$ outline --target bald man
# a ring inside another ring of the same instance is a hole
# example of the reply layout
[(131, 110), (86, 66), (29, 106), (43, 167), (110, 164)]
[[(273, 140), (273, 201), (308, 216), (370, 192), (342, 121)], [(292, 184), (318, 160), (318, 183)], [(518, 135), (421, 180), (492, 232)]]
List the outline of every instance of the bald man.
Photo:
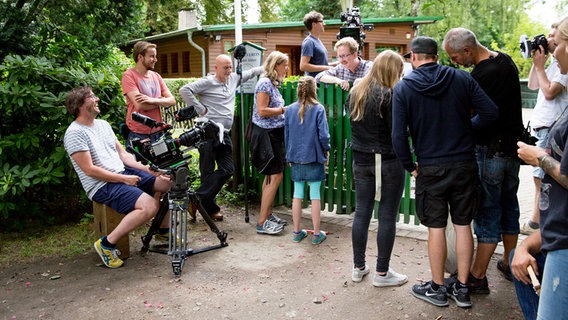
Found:
[[(232, 154), (232, 144), (230, 132), (233, 124), (235, 104), (235, 93), (239, 83), (239, 75), (233, 71), (232, 58), (227, 55), (223, 54), (216, 57), (214, 67), (215, 71), (214, 75), (209, 75), (182, 87), (179, 92), (181, 97), (188, 106), (194, 106), (200, 116), (204, 116), (218, 124), (221, 124), (224, 128), (223, 142), (215, 141), (214, 139), (208, 140), (199, 146), (200, 160), (201, 185), (196, 191), (205, 209), (214, 220), (221, 221), (223, 217), (215, 198), (227, 180), (232, 176), (234, 169)], [(261, 74), (263, 70), (262, 67), (258, 67), (242, 72), (242, 83)]]

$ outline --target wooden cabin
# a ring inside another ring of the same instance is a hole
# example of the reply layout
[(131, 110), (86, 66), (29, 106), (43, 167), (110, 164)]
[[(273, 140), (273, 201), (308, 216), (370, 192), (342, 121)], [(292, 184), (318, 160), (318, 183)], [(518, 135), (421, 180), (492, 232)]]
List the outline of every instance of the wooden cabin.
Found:
[[(235, 28), (234, 24), (204, 26), (190, 25), (196, 21), (195, 16), (185, 16), (180, 11), (180, 24), (178, 30), (166, 33), (133, 40), (122, 48), (127, 54), (131, 54), (131, 50), (134, 43), (140, 40), (148, 41), (157, 44), (158, 60), (155, 70), (165, 78), (180, 78), (201, 77), (213, 70), (214, 58), (220, 54), (226, 53), (235, 46)], [(242, 39), (266, 49), (266, 55), (275, 50), (287, 53), (290, 58), (288, 75), (303, 75), (299, 68), (302, 41), (309, 34), (302, 22), (279, 22), (248, 24), (242, 24)], [(385, 49), (392, 49), (403, 54), (407, 52), (409, 44), (417, 27), (423, 24), (431, 24), (444, 18), (440, 16), (422, 17), (382, 18), (366, 18), (361, 21), (366, 25), (373, 25), (374, 31), (364, 31), (366, 36), (361, 54), (364, 60), (373, 60), (379, 52)], [(325, 32), (319, 37), (327, 48), (330, 61), (336, 61), (336, 54), (333, 48), (338, 39), (339, 30), (344, 24), (339, 20), (325, 20)]]

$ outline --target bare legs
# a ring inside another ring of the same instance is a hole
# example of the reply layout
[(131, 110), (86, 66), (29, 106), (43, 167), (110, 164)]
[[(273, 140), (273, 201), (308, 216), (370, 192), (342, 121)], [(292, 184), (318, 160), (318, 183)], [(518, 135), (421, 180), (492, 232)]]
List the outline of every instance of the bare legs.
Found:
[(279, 173), (271, 175), (265, 177), (262, 187), (262, 192), (260, 212), (259, 218), (257, 224), (262, 225), (267, 219), (272, 210), (272, 207), (275, 196), (279, 186), (283, 178), (283, 173)]
[[(447, 249), (445, 232), (445, 228), (429, 228), (428, 243), (428, 251), (430, 264), (432, 272), (432, 278), (435, 283), (440, 284), (444, 284), (444, 266), (447, 255)], [(462, 283), (467, 283), (473, 252), (473, 238), (470, 225), (454, 225), (454, 229), (456, 233), (456, 251), (458, 266), (458, 280)]]

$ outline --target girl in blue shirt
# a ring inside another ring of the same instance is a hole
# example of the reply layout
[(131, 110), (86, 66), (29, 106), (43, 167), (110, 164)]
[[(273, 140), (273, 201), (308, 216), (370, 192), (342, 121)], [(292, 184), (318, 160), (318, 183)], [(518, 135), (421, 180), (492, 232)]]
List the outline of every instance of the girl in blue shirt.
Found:
[(307, 231), (300, 228), (300, 223), (305, 182), (309, 182), (310, 189), (311, 209), (313, 232), (312, 244), (319, 244), (326, 239), (325, 233), (320, 230), (320, 217), (321, 199), (320, 191), (321, 181), (325, 180), (324, 166), (327, 162), (330, 148), (330, 137), (325, 108), (318, 102), (315, 78), (309, 76), (303, 76), (299, 81), (297, 89), (298, 101), (288, 106), (285, 119), (285, 129), (286, 161), (291, 165), (291, 178), (294, 183), (294, 191), (292, 207), (294, 230), (292, 240), (297, 243), (307, 236)]

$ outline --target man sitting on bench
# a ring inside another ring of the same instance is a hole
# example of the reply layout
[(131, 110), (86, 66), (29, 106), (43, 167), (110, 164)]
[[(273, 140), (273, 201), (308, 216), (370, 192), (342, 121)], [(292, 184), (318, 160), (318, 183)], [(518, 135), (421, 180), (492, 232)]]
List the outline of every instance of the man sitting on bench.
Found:
[[(154, 174), (148, 167), (136, 161), (134, 156), (126, 151), (119, 142), (108, 122), (96, 118), (100, 111), (98, 105), (99, 99), (92, 91), (91, 87), (80, 87), (72, 90), (68, 93), (65, 102), (67, 111), (72, 114), (75, 118), (66, 131), (64, 138), (64, 147), (69, 155), (74, 168), (89, 199), (106, 205), (118, 212), (126, 215), (115, 229), (109, 234), (96, 241), (94, 247), (106, 266), (110, 268), (117, 268), (122, 266), (123, 262), (118, 256), (116, 246), (117, 241), (156, 215), (159, 207), (159, 201), (153, 197), (154, 192), (168, 192), (171, 186), (170, 177)], [(165, 217), (158, 233), (163, 236), (169, 233), (169, 217)]]

